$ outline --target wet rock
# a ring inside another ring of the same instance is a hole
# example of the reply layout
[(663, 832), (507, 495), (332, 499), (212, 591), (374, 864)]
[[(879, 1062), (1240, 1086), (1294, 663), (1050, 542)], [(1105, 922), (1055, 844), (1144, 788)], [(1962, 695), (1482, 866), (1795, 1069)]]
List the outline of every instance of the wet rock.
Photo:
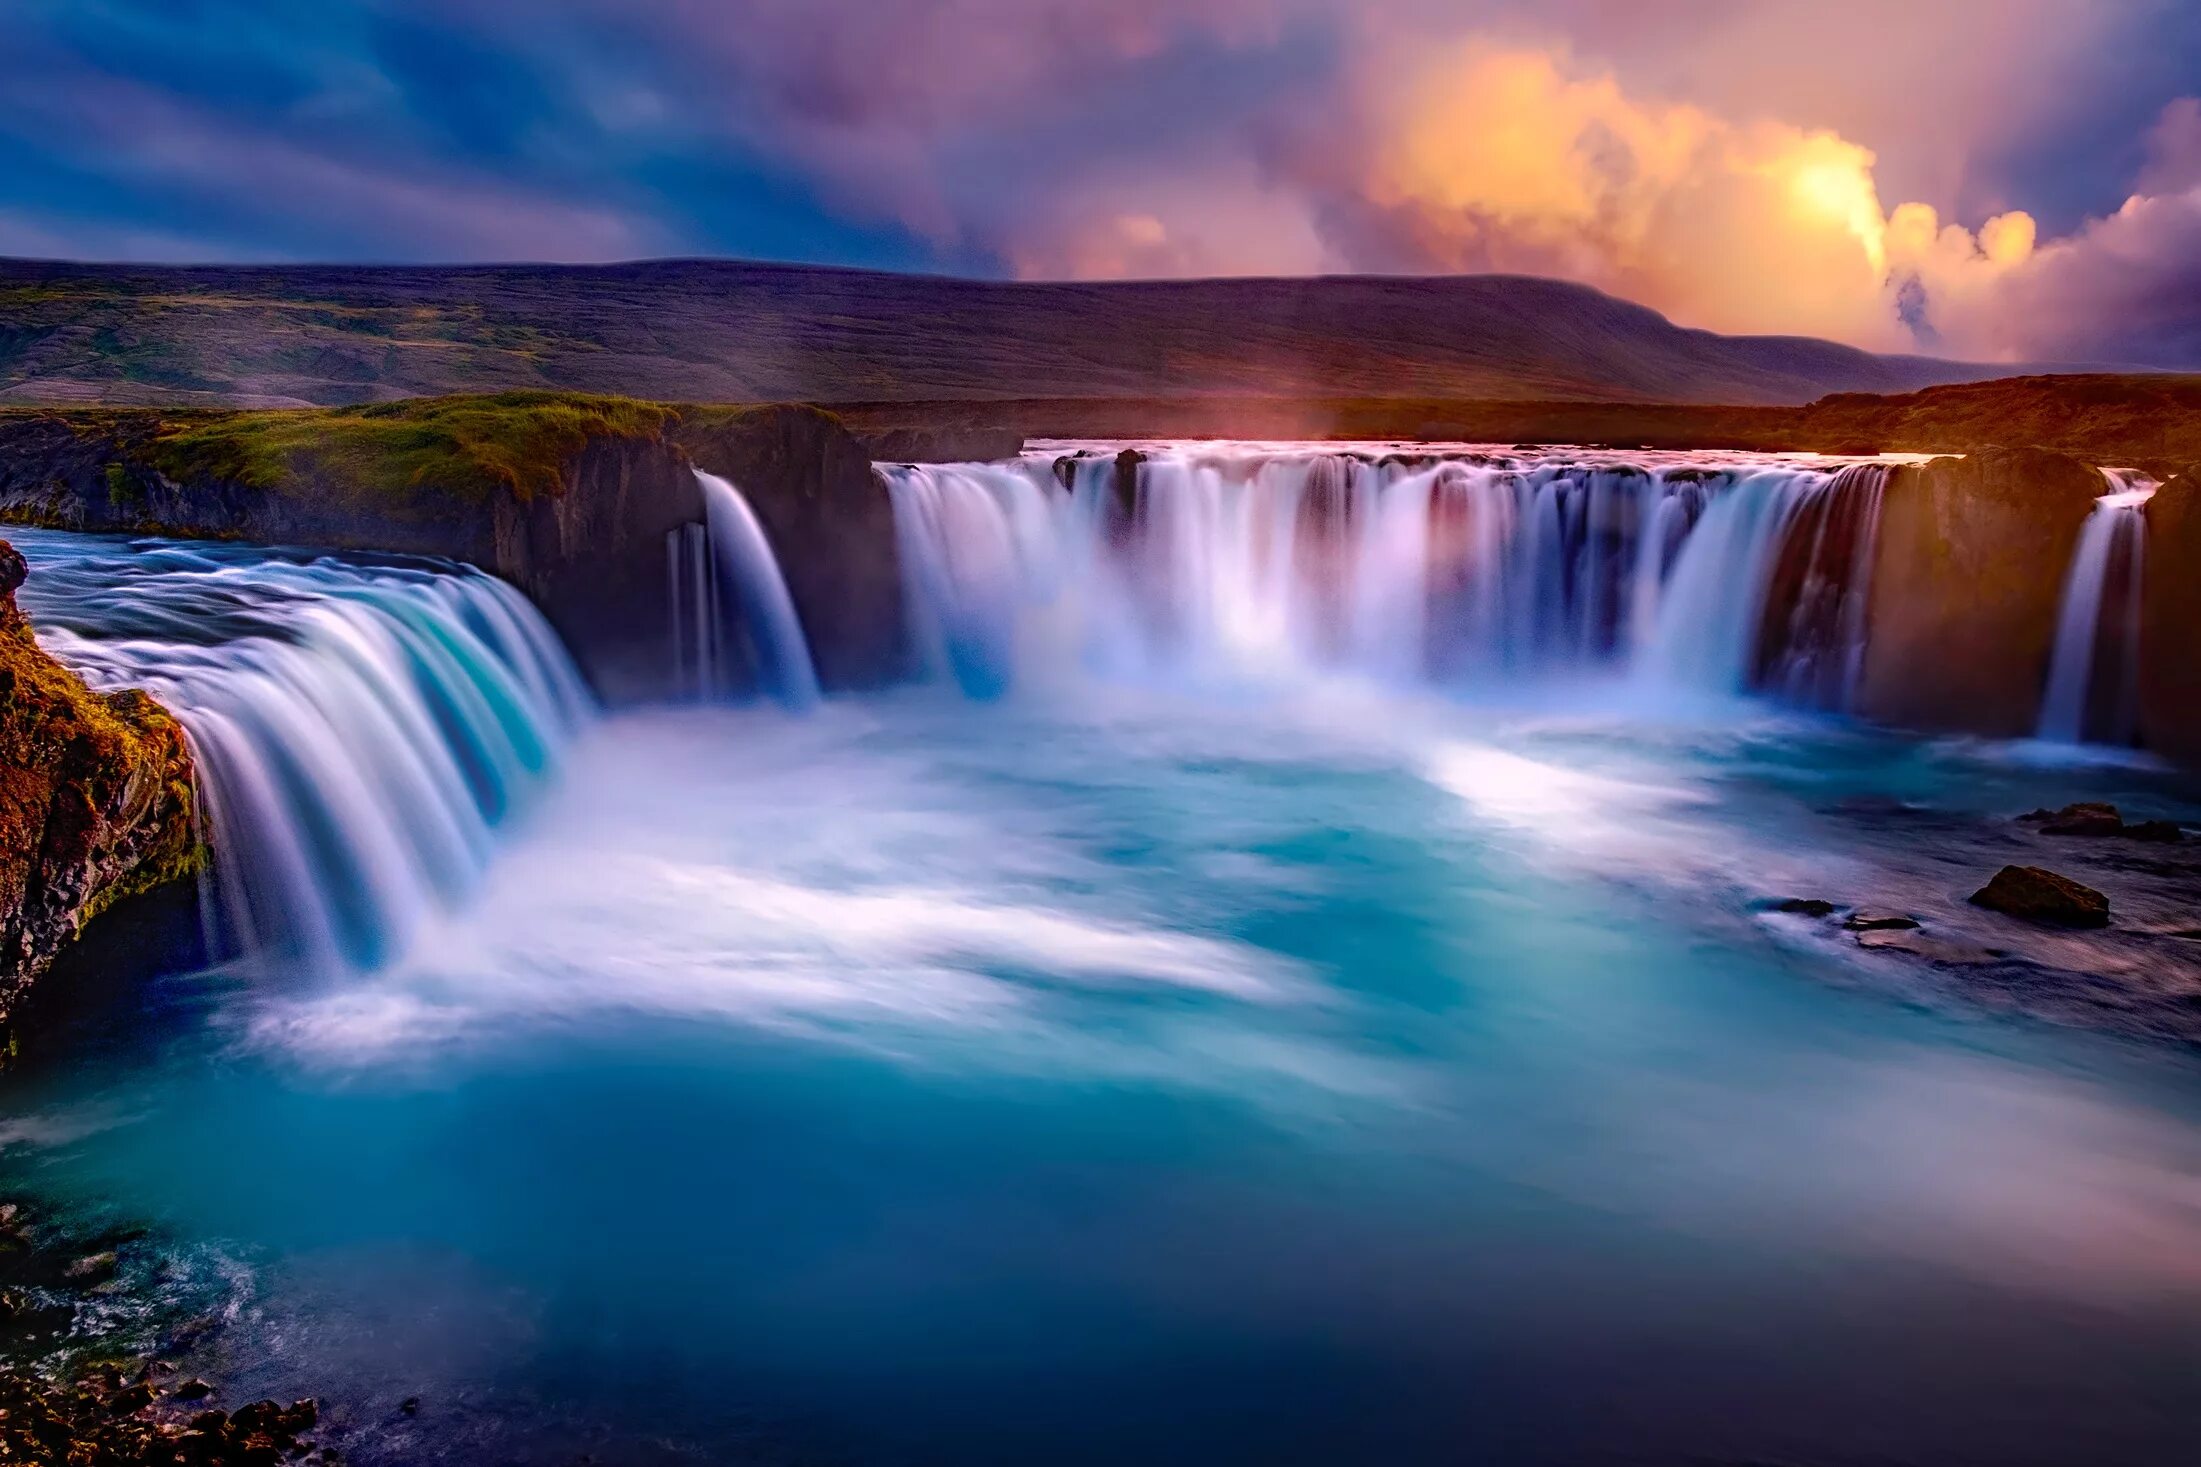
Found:
[(1859, 932), (1856, 939), (1860, 947), (1870, 950), (1896, 952), (1941, 966), (1981, 966), (2003, 961), (2008, 955), (2006, 951), (1930, 935), (1916, 929), (1878, 929)]
[(416, 1396), (409, 1396), (400, 1403), (399, 1410), (402, 1415), (409, 1416), (417, 1415), (421, 1406), (420, 1398)]
[(203, 1380), (194, 1377), (180, 1382), (172, 1392), (173, 1399), (184, 1401), (195, 1401), (205, 1399), (213, 1394), (213, 1387)]
[(2169, 844), (2183, 841), (2183, 828), (2173, 821), (2157, 819), (2126, 825), (2122, 832), (2126, 838), (2144, 842)]
[(110, 1251), (89, 1255), (78, 1259), (68, 1265), (64, 1271), (65, 1277), (78, 1283), (92, 1283), (101, 1282), (113, 1277), (118, 1267), (118, 1255)]
[(1862, 908), (1850, 914), (1842, 925), (1852, 932), (1868, 932), (1910, 930), (1919, 928), (1922, 924), (1916, 919), (1904, 914)]
[(1969, 899), (1973, 904), (2026, 920), (2059, 926), (2090, 928), (2106, 926), (2110, 921), (2108, 900), (2104, 894), (2060, 874), (2033, 866), (2005, 866), (1980, 890)]
[(1835, 904), (1824, 899), (1791, 897), (1778, 902), (1770, 909), (1777, 912), (1801, 915), (1822, 920), (1832, 915), (1837, 909)]
[(132, 1415), (150, 1407), (156, 1396), (150, 1385), (140, 1381), (117, 1392), (108, 1399), (107, 1406), (110, 1414), (118, 1416)]
[(2089, 802), (2069, 805), (2055, 812), (2037, 812), (2025, 818), (2038, 822), (2044, 834), (2065, 836), (2104, 837), (2120, 835), (2125, 828), (2120, 812), (2112, 804)]

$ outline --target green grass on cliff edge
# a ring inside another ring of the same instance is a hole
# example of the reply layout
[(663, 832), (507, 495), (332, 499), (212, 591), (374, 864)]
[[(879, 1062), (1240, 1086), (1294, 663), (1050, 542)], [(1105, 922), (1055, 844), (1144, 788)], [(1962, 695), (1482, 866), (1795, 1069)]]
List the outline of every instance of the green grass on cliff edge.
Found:
[(226, 479), (278, 494), (306, 492), (362, 503), (386, 502), (426, 491), (476, 502), (506, 488), (522, 500), (559, 491), (564, 463), (594, 438), (646, 438), (661, 432), (677, 410), (634, 399), (541, 391), (515, 391), (497, 394), (414, 399), (346, 408), (215, 412), (165, 420), (146, 448), (146, 460), (173, 480)]

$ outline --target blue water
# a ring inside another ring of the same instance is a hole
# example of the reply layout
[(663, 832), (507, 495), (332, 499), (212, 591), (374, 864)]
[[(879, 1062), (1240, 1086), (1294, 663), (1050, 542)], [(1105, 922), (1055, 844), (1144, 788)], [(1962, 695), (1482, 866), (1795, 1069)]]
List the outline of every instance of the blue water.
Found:
[(705, 707), (618, 714), (581, 731), (555, 786), (507, 824), (480, 887), (380, 973), (217, 971), (168, 978), (82, 1020), (67, 1046), (0, 1089), (0, 1188), (70, 1214), (148, 1225), (168, 1308), (226, 1316), (193, 1364), (233, 1396), (317, 1394), (354, 1462), (1170, 1463), (1393, 1462), (2175, 1463), (2201, 1429), (2201, 1075), (2188, 1053), (2037, 1022), (1762, 913), (1763, 899), (1797, 893), (1918, 899), (1914, 833), (1854, 816), (1897, 801), (1985, 817), (2091, 794), (2190, 816), (2189, 791), (2140, 766), (2038, 765), (2007, 749), (1917, 743), (1741, 704), (1675, 713), (1580, 698), (1534, 710), (1476, 707), (1342, 679), (1259, 691), (1082, 685), (976, 704), (932, 688), (828, 703), (811, 715)]

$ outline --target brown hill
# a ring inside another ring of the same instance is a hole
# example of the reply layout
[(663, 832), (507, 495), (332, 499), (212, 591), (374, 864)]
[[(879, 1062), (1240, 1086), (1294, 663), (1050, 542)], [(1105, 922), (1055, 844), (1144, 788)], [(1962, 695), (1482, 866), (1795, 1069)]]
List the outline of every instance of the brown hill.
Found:
[(688, 401), (878, 402), (1022, 398), (1519, 399), (1762, 404), (1796, 403), (1839, 392), (1895, 392), (1994, 375), (1995, 368), (1925, 358), (1880, 356), (1808, 337), (1727, 337), (1677, 326), (1655, 312), (1574, 284), (1524, 277), (1354, 277), (1063, 284), (978, 281), (726, 261), (670, 261), (591, 267), (148, 267), (0, 261), (0, 403), (335, 405), (424, 395), (540, 387)]

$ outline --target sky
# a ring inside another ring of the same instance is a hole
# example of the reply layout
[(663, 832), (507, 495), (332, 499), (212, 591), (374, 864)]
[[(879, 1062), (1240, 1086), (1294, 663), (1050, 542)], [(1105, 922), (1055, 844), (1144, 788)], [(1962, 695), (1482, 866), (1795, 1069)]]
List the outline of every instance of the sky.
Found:
[(161, 261), (589, 261), (709, 254), (1030, 279), (1499, 270), (1577, 279), (1709, 330), (1815, 334), (1870, 348), (1991, 360), (2201, 367), (2201, 3), (2191, 0), (810, 0), (0, 0), (0, 256)]

